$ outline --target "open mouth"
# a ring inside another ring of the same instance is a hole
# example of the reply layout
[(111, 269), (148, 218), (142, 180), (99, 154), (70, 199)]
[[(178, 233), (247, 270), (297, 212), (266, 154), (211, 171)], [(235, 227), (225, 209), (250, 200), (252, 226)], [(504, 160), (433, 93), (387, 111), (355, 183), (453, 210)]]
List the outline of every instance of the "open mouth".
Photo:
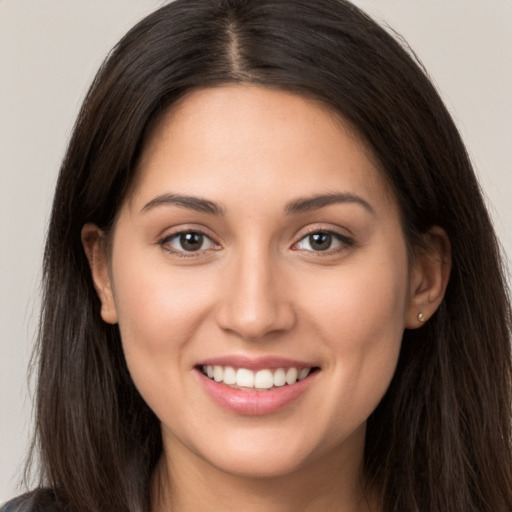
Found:
[(203, 365), (196, 368), (210, 379), (235, 389), (251, 391), (266, 391), (292, 385), (307, 378), (320, 369), (317, 367), (306, 367), (302, 368), (292, 367), (285, 368), (263, 369), (255, 371), (245, 368), (235, 368), (231, 366), (209, 365)]

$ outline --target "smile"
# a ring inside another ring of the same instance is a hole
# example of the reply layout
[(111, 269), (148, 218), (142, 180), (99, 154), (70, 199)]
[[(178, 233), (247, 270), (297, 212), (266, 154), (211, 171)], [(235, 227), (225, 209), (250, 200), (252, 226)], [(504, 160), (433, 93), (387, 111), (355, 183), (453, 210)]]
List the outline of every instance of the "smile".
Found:
[(253, 359), (241, 357), (221, 357), (214, 360), (204, 361), (195, 367), (195, 373), (199, 378), (199, 382), (206, 393), (219, 407), (232, 413), (249, 416), (258, 416), (276, 413), (301, 399), (318, 379), (321, 372), (319, 367), (302, 362), (279, 358), (269, 358)]
[(306, 378), (314, 369), (310, 367), (300, 368), (295, 367), (271, 369), (262, 369), (255, 371), (245, 368), (235, 368), (231, 366), (209, 365), (202, 365), (201, 370), (204, 375), (218, 383), (222, 383), (234, 389), (264, 391), (285, 386), (289, 386)]

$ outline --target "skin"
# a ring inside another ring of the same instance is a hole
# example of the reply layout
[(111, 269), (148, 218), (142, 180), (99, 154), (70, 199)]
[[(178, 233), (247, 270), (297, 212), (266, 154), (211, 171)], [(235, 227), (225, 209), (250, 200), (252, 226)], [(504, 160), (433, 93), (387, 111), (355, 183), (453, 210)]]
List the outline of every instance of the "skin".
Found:
[[(153, 480), (153, 510), (194, 511), (271, 511), (380, 510), (361, 486), (366, 420), (383, 396), (394, 373), (404, 328), (420, 328), (419, 311), (427, 321), (441, 302), (449, 275), (449, 242), (441, 228), (434, 228), (426, 235), (428, 248), (409, 259), (397, 203), (369, 151), (346, 122), (319, 103), (299, 96), (256, 86), (232, 85), (192, 92), (161, 119), (145, 145), (133, 189), (119, 211), (106, 254), (103, 233), (94, 225), (84, 226), (83, 240), (106, 323), (119, 323), (127, 363), (137, 389), (161, 421), (164, 451)], [(218, 406), (201, 386), (195, 366), (204, 359), (227, 355), (276, 356), (298, 359), (320, 368), (307, 390), (287, 408), (260, 416), (243, 416)], [(290, 202), (325, 194), (348, 194), (365, 202), (344, 201), (298, 212), (286, 212)], [(222, 208), (222, 216), (155, 199), (167, 193), (206, 199)], [(203, 231), (205, 241), (199, 250), (186, 252), (175, 233)], [(310, 232), (333, 232), (332, 247), (321, 252), (311, 245)]]

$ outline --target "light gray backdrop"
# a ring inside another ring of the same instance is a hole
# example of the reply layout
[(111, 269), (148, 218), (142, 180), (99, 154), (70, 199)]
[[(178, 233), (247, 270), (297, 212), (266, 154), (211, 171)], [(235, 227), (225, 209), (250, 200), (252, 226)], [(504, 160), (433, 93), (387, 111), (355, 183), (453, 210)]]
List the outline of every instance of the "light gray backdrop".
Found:
[[(31, 399), (26, 382), (26, 371), (38, 317), (40, 265), (45, 229), (58, 168), (80, 103), (96, 70), (109, 50), (133, 23), (163, 3), (155, 0), (0, 0), (0, 412), (0, 503), (15, 493), (30, 430)], [(355, 3), (396, 29), (406, 38), (427, 67), (460, 128), (478, 172), (500, 237), (507, 253), (512, 255), (512, 23), (512, 0), (356, 0)]]

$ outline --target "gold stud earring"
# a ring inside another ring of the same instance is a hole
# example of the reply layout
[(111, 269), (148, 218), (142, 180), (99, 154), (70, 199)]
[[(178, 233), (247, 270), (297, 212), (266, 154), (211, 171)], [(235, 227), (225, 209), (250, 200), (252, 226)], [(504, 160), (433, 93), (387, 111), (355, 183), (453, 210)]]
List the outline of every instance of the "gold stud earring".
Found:
[(425, 320), (424, 314), (420, 312), (417, 317), (420, 322), (423, 323)]

